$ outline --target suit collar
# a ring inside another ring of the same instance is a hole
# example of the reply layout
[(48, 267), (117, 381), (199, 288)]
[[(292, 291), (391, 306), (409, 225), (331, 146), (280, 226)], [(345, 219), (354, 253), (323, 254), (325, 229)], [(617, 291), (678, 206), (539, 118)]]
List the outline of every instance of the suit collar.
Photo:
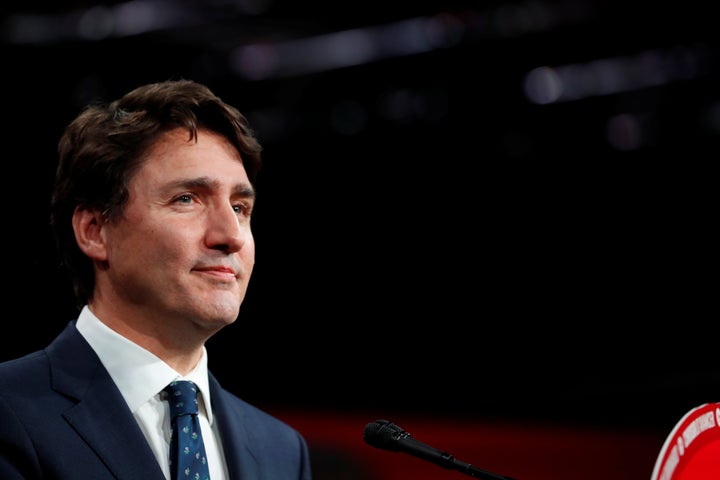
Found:
[(122, 394), (131, 411), (136, 412), (139, 407), (151, 399), (172, 381), (180, 378), (193, 381), (198, 387), (202, 396), (202, 404), (209, 423), (213, 425), (213, 415), (207, 377), (207, 350), (203, 348), (202, 355), (195, 369), (186, 376), (182, 376), (161, 359), (154, 354), (108, 327), (85, 305), (81, 311), (76, 323), (76, 327), (98, 356)]

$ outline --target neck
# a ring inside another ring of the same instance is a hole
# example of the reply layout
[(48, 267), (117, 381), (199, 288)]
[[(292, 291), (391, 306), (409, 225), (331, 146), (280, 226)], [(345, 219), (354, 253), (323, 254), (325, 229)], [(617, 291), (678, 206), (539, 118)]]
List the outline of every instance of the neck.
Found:
[(104, 303), (93, 300), (87, 305), (93, 314), (110, 329), (155, 355), (166, 363), (172, 368), (182, 375), (186, 375), (194, 369), (202, 357), (204, 350), (204, 344), (209, 335), (203, 332), (197, 332), (194, 323), (189, 327), (181, 325), (176, 322), (164, 321), (152, 315), (143, 315), (136, 311), (130, 312), (120, 311), (116, 308), (110, 309)]

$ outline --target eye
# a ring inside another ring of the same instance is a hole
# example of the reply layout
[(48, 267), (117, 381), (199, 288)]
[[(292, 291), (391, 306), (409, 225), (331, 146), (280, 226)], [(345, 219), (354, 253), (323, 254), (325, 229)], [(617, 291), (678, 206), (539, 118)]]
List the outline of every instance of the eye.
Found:
[(246, 203), (242, 202), (237, 204), (233, 205), (233, 209), (236, 213), (237, 214), (246, 216), (250, 216), (252, 208), (251, 204)]
[(178, 203), (187, 204), (192, 203), (193, 199), (194, 199), (194, 195), (190, 193), (185, 193), (175, 197), (174, 202)]

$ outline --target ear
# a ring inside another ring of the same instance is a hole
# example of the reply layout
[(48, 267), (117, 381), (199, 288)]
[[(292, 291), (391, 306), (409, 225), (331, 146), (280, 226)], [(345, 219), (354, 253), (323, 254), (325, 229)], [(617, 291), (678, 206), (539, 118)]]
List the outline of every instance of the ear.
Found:
[(95, 261), (105, 261), (107, 258), (107, 252), (103, 230), (105, 226), (105, 219), (100, 210), (98, 209), (85, 206), (77, 206), (73, 214), (72, 223), (75, 235), (76, 241), (80, 249), (91, 259)]

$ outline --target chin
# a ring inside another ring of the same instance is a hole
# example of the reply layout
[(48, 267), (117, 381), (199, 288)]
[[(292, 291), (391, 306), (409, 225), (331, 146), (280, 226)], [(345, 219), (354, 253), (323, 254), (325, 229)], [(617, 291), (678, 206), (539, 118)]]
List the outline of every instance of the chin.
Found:
[(202, 316), (212, 323), (218, 324), (220, 326), (228, 325), (234, 323), (239, 314), (239, 306), (234, 304), (233, 306), (222, 304), (220, 305), (211, 306)]

